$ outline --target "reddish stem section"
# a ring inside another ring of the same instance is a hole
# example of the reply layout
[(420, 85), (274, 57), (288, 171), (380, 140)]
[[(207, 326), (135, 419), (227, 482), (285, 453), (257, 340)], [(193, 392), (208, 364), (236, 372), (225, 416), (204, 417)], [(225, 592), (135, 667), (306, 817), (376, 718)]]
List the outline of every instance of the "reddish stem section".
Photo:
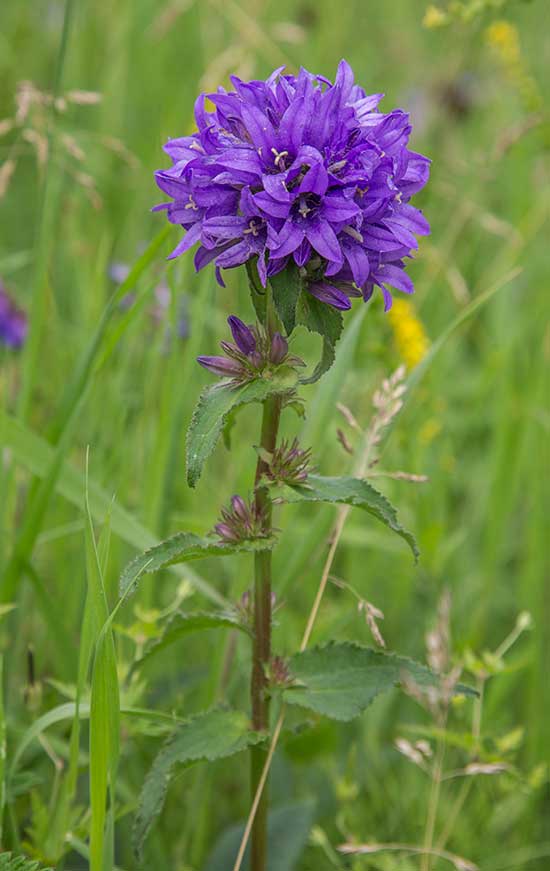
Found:
[[(256, 553), (255, 559), (254, 612), (254, 632), (251, 683), (252, 726), (255, 730), (264, 731), (269, 730), (269, 700), (266, 690), (266, 669), (269, 663), (271, 654), (271, 551), (267, 550)], [(266, 788), (263, 793), (253, 826), (251, 838), (251, 871), (266, 871), (267, 857), (267, 827), (268, 801)], [(261, 437), (261, 447), (270, 453), (275, 450), (281, 410), (281, 397), (275, 396), (264, 401)], [(264, 517), (264, 531), (270, 532), (272, 527), (272, 506), (266, 487), (259, 487), (256, 491), (255, 502), (256, 508)], [(260, 747), (252, 747), (251, 752), (251, 793), (254, 798), (264, 765), (266, 750)], [(257, 464), (255, 482), (256, 488), (267, 466), (265, 461), (259, 457)]]

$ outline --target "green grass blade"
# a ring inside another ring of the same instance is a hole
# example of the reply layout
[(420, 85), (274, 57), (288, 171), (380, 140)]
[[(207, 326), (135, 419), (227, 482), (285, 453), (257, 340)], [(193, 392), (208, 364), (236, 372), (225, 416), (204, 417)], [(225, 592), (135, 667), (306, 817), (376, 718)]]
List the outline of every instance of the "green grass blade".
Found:
[(5, 765), (7, 753), (6, 736), (6, 724), (4, 706), (3, 666), (3, 658), (0, 654), (0, 845), (2, 844), (3, 822), (4, 814), (6, 803), (6, 767)]
[[(47, 474), (55, 451), (48, 442), (12, 416), (0, 410), (0, 423), (4, 445), (12, 450), (14, 458), (36, 476), (43, 477)], [(123, 540), (137, 549), (150, 548), (160, 543), (160, 539), (122, 507), (114, 503), (111, 512), (111, 530)], [(69, 502), (80, 509), (84, 484), (84, 474), (64, 460), (55, 484), (55, 489)], [(188, 567), (175, 566), (170, 569), (181, 577), (189, 580), (198, 591), (217, 605), (227, 605), (226, 601), (221, 594), (196, 572)], [(104, 518), (110, 509), (112, 497), (90, 478), (89, 485), (89, 503), (92, 516), (97, 520)]]
[[(92, 637), (101, 626), (95, 645), (92, 679), (90, 714), (90, 797), (91, 815), (90, 838), (90, 871), (111, 871), (113, 862), (108, 859), (114, 855), (114, 828), (108, 825), (106, 834), (106, 804), (108, 790), (110, 794), (110, 808), (113, 804), (119, 751), (120, 702), (116, 662), (116, 653), (105, 591), (101, 560), (98, 552), (88, 498), (88, 477), (86, 473), (86, 526), (85, 533), (88, 600), (90, 615), (87, 637), (88, 653), (91, 648)], [(83, 662), (82, 671), (87, 666), (87, 662)]]

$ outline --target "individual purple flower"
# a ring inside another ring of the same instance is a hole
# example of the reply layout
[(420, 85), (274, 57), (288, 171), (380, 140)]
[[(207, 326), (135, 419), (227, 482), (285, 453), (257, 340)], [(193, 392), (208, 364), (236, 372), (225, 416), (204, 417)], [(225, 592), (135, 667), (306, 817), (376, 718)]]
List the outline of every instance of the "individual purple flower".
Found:
[(0, 343), (12, 349), (19, 349), (24, 345), (28, 330), (28, 323), (26, 313), (18, 307), (8, 293), (2, 282), (0, 280)]
[(228, 321), (234, 342), (221, 341), (220, 345), (226, 356), (200, 356), (196, 359), (202, 366), (217, 375), (230, 379), (236, 385), (244, 383), (261, 375), (268, 369), (284, 364), (300, 368), (305, 365), (301, 359), (289, 353), (288, 341), (277, 331), (271, 336), (260, 323), (248, 326), (236, 316), (229, 316)]
[[(281, 67), (266, 80), (245, 82), (233, 75), (233, 90), (200, 95), (195, 106), (197, 133), (169, 141), (164, 148), (174, 165), (156, 173), (157, 184), (170, 200), (154, 208), (166, 211), (169, 221), (181, 225), (187, 232), (170, 256), (175, 257), (198, 244), (194, 262), (197, 270), (214, 261), (219, 282), (223, 285), (221, 271), (253, 260), (262, 284), (292, 262), (300, 269), (304, 289), (321, 301), (344, 311), (354, 295), (369, 299), (376, 285), (382, 288), (387, 309), (391, 304), (390, 287), (410, 294), (414, 287), (405, 272), (405, 260), (418, 247), (417, 236), (429, 234), (429, 226), (421, 212), (410, 204), (411, 197), (427, 183), (430, 160), (407, 147), (411, 130), (408, 114), (398, 108), (386, 114), (376, 111), (383, 94), (368, 95), (355, 82), (351, 67), (342, 60), (333, 83), (302, 68), (297, 76), (284, 74)], [(213, 111), (206, 110), (206, 98), (214, 105)]]

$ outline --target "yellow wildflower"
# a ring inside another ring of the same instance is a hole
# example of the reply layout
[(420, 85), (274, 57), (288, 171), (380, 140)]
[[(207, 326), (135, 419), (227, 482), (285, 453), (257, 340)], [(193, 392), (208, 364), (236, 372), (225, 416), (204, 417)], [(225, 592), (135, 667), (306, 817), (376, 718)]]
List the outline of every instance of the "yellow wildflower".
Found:
[(439, 434), (442, 430), (442, 426), (439, 420), (434, 418), (430, 418), (424, 423), (419, 432), (419, 440), (422, 444), (427, 445), (431, 443)]
[(409, 370), (415, 367), (424, 358), (430, 343), (423, 325), (417, 314), (411, 301), (404, 299), (394, 299), (393, 305), (388, 314), (393, 333), (395, 345), (401, 358)]
[(499, 20), (490, 25), (487, 29), (485, 34), (487, 43), (493, 51), (503, 68), (507, 78), (519, 94), (527, 111), (536, 111), (540, 109), (542, 102), (542, 98), (535, 80), (529, 73), (522, 55), (518, 31), (514, 25), (505, 20)]
[(442, 26), (447, 23), (447, 17), (444, 11), (435, 5), (431, 5), (427, 7), (422, 23), (425, 28), (430, 29), (435, 29)]
[(496, 53), (502, 63), (509, 67), (517, 64), (521, 62), (521, 52), (518, 32), (514, 25), (505, 20), (499, 20), (490, 25), (487, 29), (486, 34), (487, 42)]

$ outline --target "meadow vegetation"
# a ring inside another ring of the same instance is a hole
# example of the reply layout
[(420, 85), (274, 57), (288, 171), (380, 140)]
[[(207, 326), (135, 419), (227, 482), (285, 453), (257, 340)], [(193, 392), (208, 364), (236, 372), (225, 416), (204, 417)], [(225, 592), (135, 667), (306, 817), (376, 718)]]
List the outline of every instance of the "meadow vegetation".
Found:
[[(271, 765), (271, 871), (350, 869), (538, 871), (550, 866), (549, 687), (550, 640), (546, 495), (549, 457), (548, 364), (549, 62), (549, 11), (545, 1), (449, 3), (282, 0), (93, 0), (4, 0), (0, 9), (0, 282), (28, 318), (28, 336), (19, 350), (0, 343), (0, 647), (4, 671), (0, 701), (0, 849), (30, 859), (27, 867), (0, 855), (0, 868), (89, 868), (91, 810), (107, 846), (97, 869), (231, 869), (250, 804), (241, 757), (175, 769), (163, 808), (147, 836), (140, 865), (132, 845), (141, 790), (159, 750), (178, 722), (230, 698), (247, 711), (250, 646), (231, 625), (187, 628), (175, 644), (147, 655), (177, 612), (240, 608), (251, 581), (248, 554), (173, 568), (141, 578), (138, 591), (115, 610), (121, 572), (134, 555), (181, 529), (200, 534), (213, 527), (232, 494), (250, 492), (250, 453), (258, 418), (252, 407), (243, 409), (229, 435), (232, 448), (219, 444), (194, 491), (186, 484), (184, 436), (199, 393), (213, 378), (194, 362), (198, 354), (215, 354), (229, 314), (250, 310), (244, 270), (226, 273), (227, 288), (218, 288), (209, 269), (195, 276), (191, 257), (165, 262), (180, 236), (149, 208), (159, 201), (152, 172), (166, 163), (161, 147), (168, 138), (192, 132), (194, 95), (227, 82), (229, 73), (263, 78), (281, 64), (331, 75), (345, 56), (368, 92), (385, 91), (384, 110), (398, 105), (412, 112), (414, 148), (433, 159), (431, 182), (417, 198), (433, 229), (410, 268), (417, 291), (384, 314), (381, 298), (354, 302), (333, 368), (308, 390), (308, 414), (299, 424), (301, 441), (326, 475), (348, 475), (364, 467), (416, 536), (422, 556), (415, 566), (404, 542), (370, 519), (326, 505), (290, 505), (274, 560), (275, 646), (282, 657), (298, 649), (317, 592), (336, 518), (344, 519), (311, 637), (316, 644), (332, 638), (386, 646), (476, 688), (478, 697), (452, 697), (443, 678), (438, 693), (387, 692), (354, 721), (339, 724), (291, 709)], [(402, 366), (403, 406), (380, 424), (380, 386)], [(318, 351), (317, 338), (302, 332), (291, 348), (300, 355)], [(102, 794), (112, 774), (112, 793), (105, 821)], [(294, 437), (297, 419), (283, 425), (283, 436)], [(95, 644), (94, 671), (87, 675), (87, 657)]]

